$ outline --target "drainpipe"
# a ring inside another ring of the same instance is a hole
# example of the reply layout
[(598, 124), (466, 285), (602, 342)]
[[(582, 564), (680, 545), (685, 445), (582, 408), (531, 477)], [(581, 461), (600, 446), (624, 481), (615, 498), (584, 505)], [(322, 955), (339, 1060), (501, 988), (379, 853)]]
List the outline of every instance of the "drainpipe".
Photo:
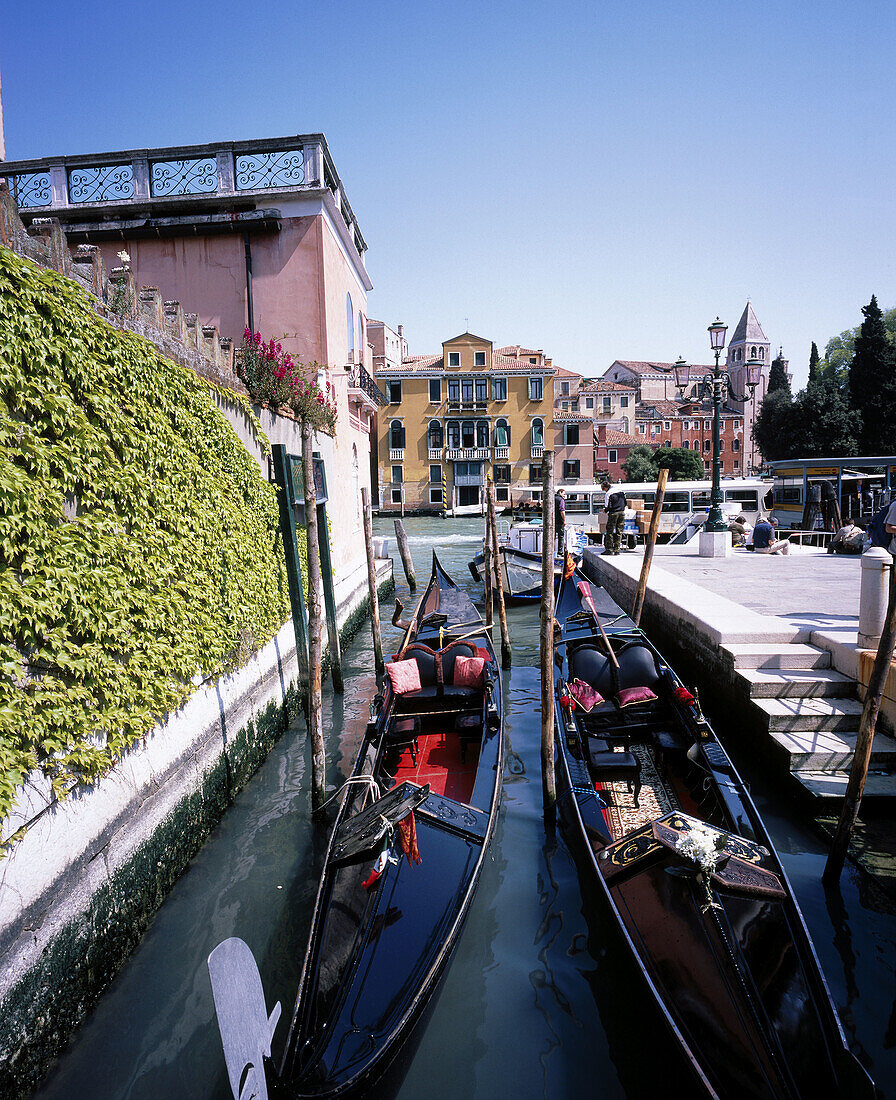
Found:
[(252, 282), (252, 263), (250, 239), (250, 235), (247, 229), (244, 235), (244, 244), (246, 275), (248, 327), (251, 333), (255, 333)]

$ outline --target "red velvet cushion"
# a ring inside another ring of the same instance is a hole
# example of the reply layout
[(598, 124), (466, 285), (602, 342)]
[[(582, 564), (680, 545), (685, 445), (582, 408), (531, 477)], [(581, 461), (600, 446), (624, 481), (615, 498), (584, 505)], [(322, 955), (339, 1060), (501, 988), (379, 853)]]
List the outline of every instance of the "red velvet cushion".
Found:
[(621, 689), (616, 696), (618, 704), (621, 707), (641, 702), (645, 702), (657, 699), (656, 694), (650, 689), (646, 687), (630, 687), (632, 688)]
[(393, 690), (396, 695), (401, 695), (411, 692), (421, 690), (421, 681), (418, 666), (414, 659), (406, 660), (387, 663), (385, 667), (392, 685)]
[(483, 686), (485, 660), (480, 657), (467, 657), (459, 655), (454, 659), (453, 686), (478, 687)]

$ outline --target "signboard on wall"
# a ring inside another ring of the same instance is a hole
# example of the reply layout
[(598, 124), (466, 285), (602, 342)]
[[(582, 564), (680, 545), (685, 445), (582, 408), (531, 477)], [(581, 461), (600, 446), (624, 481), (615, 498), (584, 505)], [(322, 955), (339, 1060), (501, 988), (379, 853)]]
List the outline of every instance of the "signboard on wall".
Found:
[[(305, 501), (304, 492), (304, 474), (301, 455), (288, 454), (294, 494), (293, 504), (304, 506)], [(313, 456), (313, 463), (316, 504), (326, 503), (328, 499), (324, 461), (320, 456)]]

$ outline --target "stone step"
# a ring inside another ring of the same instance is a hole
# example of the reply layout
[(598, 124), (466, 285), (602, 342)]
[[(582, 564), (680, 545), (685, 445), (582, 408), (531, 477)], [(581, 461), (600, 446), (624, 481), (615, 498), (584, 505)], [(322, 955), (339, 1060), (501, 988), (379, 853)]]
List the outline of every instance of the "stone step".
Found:
[(738, 671), (738, 677), (747, 685), (751, 698), (840, 697), (844, 698), (855, 697), (855, 680), (832, 669), (822, 668), (756, 669), (748, 668)]
[(723, 648), (733, 655), (735, 669), (767, 669), (828, 668), (831, 664), (831, 656), (829, 652), (808, 644), (798, 643), (728, 643)]
[(863, 704), (856, 699), (794, 698), (752, 699), (752, 705), (758, 709), (764, 717), (768, 732), (857, 731)]
[[(774, 732), (771, 736), (775, 747), (786, 756), (789, 770), (794, 773), (805, 771), (847, 772), (851, 766), (857, 738), (857, 731), (838, 731), (824, 730), (813, 732)], [(877, 769), (896, 768), (896, 741), (881, 733), (876, 733), (872, 747), (870, 768)]]
[[(821, 771), (801, 771), (793, 773), (794, 777), (806, 791), (817, 798), (824, 799), (842, 800), (845, 796), (849, 775), (846, 771), (829, 772)], [(863, 791), (863, 803), (866, 799), (889, 800), (896, 799), (896, 774), (885, 772), (875, 772), (869, 771)]]

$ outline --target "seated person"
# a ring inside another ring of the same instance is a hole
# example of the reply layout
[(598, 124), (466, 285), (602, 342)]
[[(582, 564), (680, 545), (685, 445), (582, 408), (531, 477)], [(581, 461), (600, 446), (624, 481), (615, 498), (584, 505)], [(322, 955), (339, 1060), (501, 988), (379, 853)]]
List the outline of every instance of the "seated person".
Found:
[(786, 555), (790, 553), (790, 540), (776, 538), (776, 528), (777, 522), (774, 518), (767, 520), (760, 520), (756, 525), (753, 531), (753, 544), (755, 552), (765, 554), (779, 554)]
[(752, 535), (753, 528), (744, 514), (740, 514), (729, 525), (728, 529), (732, 534), (732, 544), (736, 546), (742, 546), (747, 544), (748, 535)]
[(865, 533), (864, 526), (861, 522), (857, 523), (850, 519), (837, 533), (829, 545), (827, 551), (828, 553), (851, 554), (862, 554), (865, 540)]

